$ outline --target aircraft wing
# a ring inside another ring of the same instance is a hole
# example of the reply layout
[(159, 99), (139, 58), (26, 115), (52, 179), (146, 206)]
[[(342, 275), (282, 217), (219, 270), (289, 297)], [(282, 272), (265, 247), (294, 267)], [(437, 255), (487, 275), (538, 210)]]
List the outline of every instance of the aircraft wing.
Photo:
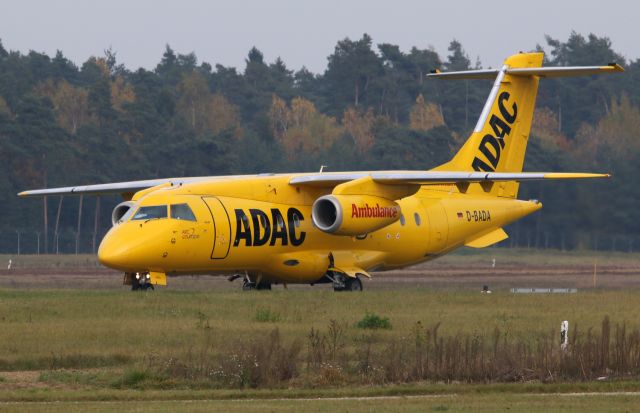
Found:
[(115, 194), (131, 192), (136, 192), (140, 190), (159, 185), (169, 181), (168, 179), (157, 179), (153, 180), (145, 180), (114, 183), (91, 185), (65, 187), (31, 190), (20, 192), (18, 196), (26, 197), (30, 196), (86, 194)]
[(294, 177), (289, 181), (290, 185), (303, 185), (323, 187), (332, 187), (347, 182), (366, 177), (370, 177), (374, 182), (391, 185), (395, 184), (400, 185), (412, 184), (417, 185), (426, 185), (491, 182), (512, 181), (526, 181), (552, 179), (574, 179), (597, 178), (609, 178), (610, 174), (580, 173), (524, 172), (516, 173), (492, 172), (461, 172), (427, 171), (384, 171), (380, 172), (329, 173), (307, 174)]
[[(550, 179), (564, 179), (605, 178), (611, 176), (607, 174), (579, 173), (502, 173), (468, 172), (412, 171), (382, 171), (378, 172), (357, 172), (302, 174), (296, 175), (288, 182), (292, 185), (327, 187), (333, 187), (343, 183), (366, 177), (371, 177), (373, 181), (383, 184), (394, 185), (424, 185), (450, 183), (467, 183), (509, 181), (524, 181)], [(208, 177), (167, 178), (78, 186), (51, 188), (24, 191), (19, 193), (20, 197), (55, 195), (70, 195), (131, 194), (141, 190), (168, 183), (172, 185), (177, 185), (222, 178), (226, 177)]]
[(23, 197), (35, 196), (58, 195), (74, 195), (85, 194), (89, 195), (112, 194), (119, 194), (134, 193), (141, 190), (168, 183), (173, 185), (177, 185), (209, 179), (209, 177), (192, 177), (190, 178), (168, 178), (110, 183), (79, 186), (64, 187), (30, 190), (21, 192), (17, 195)]

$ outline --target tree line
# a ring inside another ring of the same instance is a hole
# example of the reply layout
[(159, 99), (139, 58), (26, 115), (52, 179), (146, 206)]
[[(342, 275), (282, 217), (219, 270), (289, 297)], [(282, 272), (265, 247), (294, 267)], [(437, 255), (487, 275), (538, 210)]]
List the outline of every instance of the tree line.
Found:
[[(166, 177), (271, 172), (313, 171), (326, 164), (329, 170), (388, 169), (428, 169), (451, 158), (471, 131), (490, 89), (490, 81), (430, 81), (424, 76), (433, 69), (460, 70), (482, 68), (480, 61), (472, 62), (460, 42), (451, 41), (446, 57), (429, 48), (404, 51), (389, 43), (375, 44), (366, 33), (359, 39), (338, 41), (323, 73), (289, 69), (281, 58), (269, 63), (257, 48), (250, 49), (242, 69), (200, 62), (194, 53), (179, 54), (168, 45), (155, 69), (130, 70), (118, 62), (112, 49), (77, 66), (58, 51), (54, 57), (33, 51), (26, 54), (0, 47), (0, 200), (3, 210), (0, 220), (0, 251), (17, 252), (17, 238), (21, 236), (22, 252), (47, 251), (92, 251), (110, 224), (110, 212), (118, 197), (19, 199), (14, 194), (23, 189)], [(604, 182), (522, 184), (521, 198), (539, 198), (546, 208), (508, 229), (512, 239), (505, 244), (535, 247), (634, 250), (640, 245), (640, 213), (636, 206), (640, 191), (634, 181), (640, 172), (640, 141), (635, 137), (640, 125), (640, 60), (628, 61), (614, 50), (609, 38), (572, 33), (566, 41), (549, 38), (535, 48), (546, 52), (544, 65), (598, 65), (615, 62), (625, 65), (624, 75), (543, 80), (541, 84), (525, 171), (587, 171), (612, 172), (615, 179)]]

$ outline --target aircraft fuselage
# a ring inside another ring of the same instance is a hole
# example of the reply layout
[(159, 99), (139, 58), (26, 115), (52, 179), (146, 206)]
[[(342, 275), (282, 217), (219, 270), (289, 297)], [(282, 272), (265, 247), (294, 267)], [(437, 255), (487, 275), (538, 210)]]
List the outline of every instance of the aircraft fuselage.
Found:
[[(423, 188), (414, 195), (399, 200), (400, 214), (396, 222), (375, 231), (355, 236), (329, 234), (318, 229), (311, 220), (313, 200), (330, 193), (332, 188), (299, 187), (289, 184), (290, 175), (265, 177), (242, 177), (156, 189), (137, 200), (134, 208), (166, 205), (169, 211), (176, 205), (188, 204), (196, 220), (174, 219), (168, 211), (166, 217), (141, 220), (129, 219), (114, 226), (104, 238), (98, 252), (102, 264), (127, 272), (149, 271), (170, 274), (196, 274), (246, 272), (260, 275), (269, 282), (312, 283), (321, 280), (334, 259), (336, 266), (357, 267), (365, 271), (398, 268), (430, 259), (463, 245), (470, 240), (499, 228), (540, 208), (540, 203), (487, 196), (460, 193), (455, 185), (443, 185), (437, 188)], [(345, 212), (355, 218), (360, 214), (383, 214), (379, 206), (371, 205), (359, 210), (355, 208)]]

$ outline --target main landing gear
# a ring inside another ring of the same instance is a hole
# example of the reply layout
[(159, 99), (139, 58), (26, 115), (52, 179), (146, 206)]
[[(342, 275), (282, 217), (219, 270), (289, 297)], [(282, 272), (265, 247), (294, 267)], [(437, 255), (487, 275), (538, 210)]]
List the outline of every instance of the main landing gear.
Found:
[(361, 280), (357, 277), (353, 278), (341, 273), (337, 273), (332, 271), (326, 275), (332, 282), (334, 291), (363, 291), (363, 286)]
[(243, 278), (242, 291), (260, 290), (271, 290), (272, 286), (271, 282), (263, 280), (262, 276), (258, 276), (255, 280), (252, 280), (249, 274), (235, 274), (227, 279), (230, 281), (233, 281), (239, 278)]
[(243, 291), (258, 290), (271, 290), (272, 288), (271, 283), (262, 282), (258, 283), (250, 281), (244, 280), (243, 282), (242, 289)]
[[(363, 284), (359, 277), (351, 277), (343, 273), (334, 271), (328, 271), (322, 279), (316, 282), (317, 284), (332, 283), (334, 291), (363, 291)], [(263, 279), (260, 275), (256, 277), (245, 274), (235, 274), (226, 278), (231, 282), (239, 278), (243, 278), (242, 287), (242, 291), (263, 290), (272, 290), (272, 283)], [(288, 286), (284, 283), (285, 289)], [(314, 285), (315, 283), (310, 284)]]

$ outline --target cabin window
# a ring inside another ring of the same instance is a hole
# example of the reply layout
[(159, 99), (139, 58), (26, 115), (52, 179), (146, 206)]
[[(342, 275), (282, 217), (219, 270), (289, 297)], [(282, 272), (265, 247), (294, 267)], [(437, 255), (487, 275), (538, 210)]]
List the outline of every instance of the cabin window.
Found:
[(195, 216), (190, 207), (186, 204), (175, 204), (171, 205), (171, 218), (174, 219), (189, 221), (197, 221)]
[(402, 226), (404, 226), (406, 222), (405, 219), (404, 215), (402, 213), (399, 220), (400, 220), (401, 227)]
[(131, 220), (143, 220), (158, 219), (167, 218), (167, 211), (168, 207), (165, 205), (161, 205), (157, 206), (146, 206), (139, 208)]
[(421, 222), (420, 215), (418, 213), (414, 213), (414, 217), (416, 225), (419, 226), (420, 226)]

